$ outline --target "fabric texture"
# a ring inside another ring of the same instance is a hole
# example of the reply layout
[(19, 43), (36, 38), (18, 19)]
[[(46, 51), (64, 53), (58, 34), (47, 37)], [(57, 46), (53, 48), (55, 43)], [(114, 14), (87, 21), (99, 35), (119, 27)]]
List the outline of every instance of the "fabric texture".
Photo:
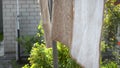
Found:
[(105, 0), (75, 0), (74, 5), (74, 12), (75, 10), (74, 19), (73, 32), (72, 41), (71, 54), (74, 59), (85, 68), (99, 68), (100, 50), (99, 51), (100, 46), (99, 48), (101, 33), (102, 27), (103, 17), (104, 1)]
[(57, 41), (61, 42), (69, 47), (71, 47), (72, 37), (73, 23), (73, 0), (54, 0), (53, 8), (53, 12), (52, 25), (52, 39)]
[(47, 48), (48, 47), (52, 47), (51, 33), (51, 26), (50, 17), (48, 5), (48, 0), (39, 0), (41, 12), (42, 20), (43, 23), (42, 23), (44, 31), (44, 35), (46, 43)]
[(50, 23), (50, 20), (48, 8), (48, 0), (40, 0), (42, 17), (43, 21), (43, 26), (45, 33), (46, 43), (48, 47), (51, 47), (52, 45), (52, 40), (61, 42), (62, 43), (69, 47), (71, 52), (71, 56), (81, 65), (85, 68), (99, 68), (99, 62), (100, 57), (99, 48), (101, 34), (103, 18), (104, 2), (104, 0), (54, 0), (53, 3), (52, 17), (52, 21)]

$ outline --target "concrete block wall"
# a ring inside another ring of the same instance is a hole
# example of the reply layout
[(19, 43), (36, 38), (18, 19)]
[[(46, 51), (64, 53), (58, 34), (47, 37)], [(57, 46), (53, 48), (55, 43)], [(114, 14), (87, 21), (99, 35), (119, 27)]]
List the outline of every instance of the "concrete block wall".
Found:
[(21, 36), (32, 35), (36, 34), (38, 24), (40, 21), (40, 14), (39, 5), (37, 0), (19, 0), (20, 10), (20, 34)]
[(3, 23), (4, 37), (4, 48), (5, 52), (13, 52), (17, 49), (15, 48), (17, 44), (16, 39), (17, 39), (16, 26), (16, 0), (3, 0)]
[(0, 0), (0, 33), (4, 32), (3, 31), (3, 23), (2, 20), (3, 22), (2, 17), (2, 0)]
[[(16, 5), (17, 1), (16, 3), (17, 0), (3, 0), (3, 22), (4, 38), (4, 48), (5, 52), (15, 52), (17, 43), (16, 38), (17, 40), (17, 23), (15, 22), (17, 22), (16, 18), (17, 14), (16, 8), (17, 10), (17, 3)], [(19, 0), (20, 10), (20, 35), (23, 36), (21, 35), (25, 36), (28, 35), (32, 35), (36, 34), (38, 24), (40, 20), (39, 7), (39, 3), (38, 5), (37, 0)]]

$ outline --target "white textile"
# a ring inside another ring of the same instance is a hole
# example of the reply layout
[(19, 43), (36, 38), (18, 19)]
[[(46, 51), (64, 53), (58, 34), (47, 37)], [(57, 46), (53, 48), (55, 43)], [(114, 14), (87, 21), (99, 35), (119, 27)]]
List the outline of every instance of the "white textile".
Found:
[(85, 68), (99, 68), (99, 61), (100, 63), (99, 59), (100, 55), (98, 54), (100, 54), (99, 49), (101, 47), (99, 47), (101, 32), (102, 27), (103, 15), (104, 4), (104, 0), (75, 0), (74, 5), (75, 5), (74, 8), (75, 13), (74, 18), (73, 32), (72, 41), (71, 54), (73, 58)]

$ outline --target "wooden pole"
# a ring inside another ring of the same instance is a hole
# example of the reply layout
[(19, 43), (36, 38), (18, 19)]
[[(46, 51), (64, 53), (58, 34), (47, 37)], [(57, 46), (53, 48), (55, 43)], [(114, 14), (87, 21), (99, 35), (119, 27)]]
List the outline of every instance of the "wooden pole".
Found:
[(52, 41), (53, 54), (53, 62), (54, 68), (58, 68), (58, 54), (56, 41)]

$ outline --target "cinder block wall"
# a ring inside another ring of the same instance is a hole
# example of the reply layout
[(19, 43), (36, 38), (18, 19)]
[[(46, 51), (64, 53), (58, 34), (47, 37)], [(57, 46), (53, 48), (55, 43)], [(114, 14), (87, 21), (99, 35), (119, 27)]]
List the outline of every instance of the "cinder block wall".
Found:
[(2, 5), (1, 7), (2, 3), (2, 0), (0, 0), (0, 33), (3, 32), (3, 28), (2, 17), (2, 10), (1, 12), (2, 9)]
[[(16, 5), (17, 1), (16, 3), (17, 0), (3, 0), (3, 21), (4, 37), (4, 48), (5, 52), (15, 52), (17, 43), (16, 38), (17, 40), (17, 28), (16, 17), (17, 13), (16, 8), (17, 10), (17, 3)], [(20, 10), (20, 34), (25, 36), (26, 35), (34, 35), (36, 33), (38, 24), (40, 20), (39, 10), (39, 6), (37, 2), (37, 0), (19, 0)]]
[(40, 14), (39, 5), (37, 0), (19, 0), (20, 8), (20, 34), (21, 36), (30, 35), (34, 35), (36, 33), (38, 24), (40, 21)]

